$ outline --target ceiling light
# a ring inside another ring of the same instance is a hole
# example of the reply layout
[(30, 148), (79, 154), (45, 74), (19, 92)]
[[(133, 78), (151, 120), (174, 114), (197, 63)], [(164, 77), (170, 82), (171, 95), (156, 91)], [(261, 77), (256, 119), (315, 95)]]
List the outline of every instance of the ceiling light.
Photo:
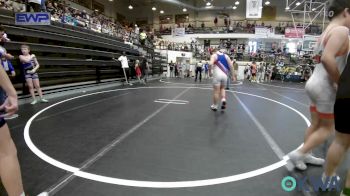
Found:
[(288, 5), (285, 9), (285, 10), (289, 10), (290, 8)]
[(162, 10), (161, 9), (160, 14), (164, 14), (164, 11)]
[(154, 11), (158, 10), (156, 8), (156, 7), (153, 6), (152, 9)]
[(127, 7), (131, 10), (134, 8), (132, 7), (134, 6), (130, 5)]
[(237, 10), (237, 6), (233, 6), (234, 11), (236, 8)]
[(240, 3), (241, 2), (237, 1), (236, 0), (235, 5), (239, 5)]
[(298, 2), (297, 1), (296, 6), (298, 6), (302, 3)]
[(312, 11), (316, 11), (316, 8), (313, 8)]
[(169, 16), (167, 19), (168, 20), (170, 20)]
[(187, 9), (185, 8), (183, 8), (183, 12), (187, 12)]
[(111, 2), (113, 2), (113, 0), (108, 0)]
[(211, 6), (211, 3), (209, 2), (206, 3), (207, 6)]
[(270, 5), (270, 1), (266, 1), (265, 4), (266, 5)]

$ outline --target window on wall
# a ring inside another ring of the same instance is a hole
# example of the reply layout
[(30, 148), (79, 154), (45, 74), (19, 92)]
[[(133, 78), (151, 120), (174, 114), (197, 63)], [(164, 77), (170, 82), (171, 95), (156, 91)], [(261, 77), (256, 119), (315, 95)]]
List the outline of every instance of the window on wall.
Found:
[(98, 2), (93, 0), (92, 5), (92, 10), (98, 11), (97, 10), (99, 11), (97, 12), (104, 13), (105, 9), (104, 5)]

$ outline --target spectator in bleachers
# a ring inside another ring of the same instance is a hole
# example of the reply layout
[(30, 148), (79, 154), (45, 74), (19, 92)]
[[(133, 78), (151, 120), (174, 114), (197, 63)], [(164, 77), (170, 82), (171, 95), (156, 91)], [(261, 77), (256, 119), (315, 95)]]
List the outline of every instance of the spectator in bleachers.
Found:
[(46, 6), (46, 0), (41, 0), (41, 10), (42, 12), (46, 12), (47, 11)]
[(32, 12), (30, 11), (39, 12), (41, 9), (41, 0), (27, 0), (27, 12)]
[(141, 30), (140, 37), (140, 41), (141, 45), (145, 45), (146, 39), (147, 39), (147, 35), (145, 31), (146, 30)]
[(3, 8), (9, 10), (13, 10), (15, 12), (24, 12), (26, 11), (26, 7), (24, 3), (23, 5), (23, 2), (19, 0), (6, 0), (2, 2), (3, 4)]

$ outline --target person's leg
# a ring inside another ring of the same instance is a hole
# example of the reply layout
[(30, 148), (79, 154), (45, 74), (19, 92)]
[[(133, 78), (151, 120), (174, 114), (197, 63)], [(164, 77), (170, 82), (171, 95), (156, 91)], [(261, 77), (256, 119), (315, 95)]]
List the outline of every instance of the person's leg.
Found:
[(137, 77), (140, 84), (142, 83), (141, 79), (141, 75), (138, 75)]
[(122, 68), (123, 70), (124, 75), (126, 83), (128, 83), (127, 73), (126, 72), (125, 68)]
[(35, 95), (33, 81), (31, 78), (27, 78), (26, 81), (27, 85), (29, 89), (29, 91), (32, 97), (32, 98), (34, 102), (36, 98)]
[(221, 100), (225, 100), (226, 102), (226, 96), (225, 85), (221, 85), (220, 90), (220, 96)]
[(350, 196), (350, 171), (349, 169), (347, 175), (346, 179), (345, 186), (344, 188), (341, 196)]
[(229, 90), (230, 84), (230, 76), (227, 76), (226, 86), (225, 89)]
[(132, 77), (131, 73), (131, 69), (129, 68), (127, 68), (125, 69), (128, 81), (128, 83), (131, 83), (129, 82), (132, 78), (131, 75)]
[(202, 68), (199, 68), (199, 79), (201, 83), (202, 77)]
[[(301, 170), (305, 170), (307, 167), (305, 163), (307, 163), (315, 165), (323, 165), (324, 163), (324, 159), (317, 158), (312, 155), (311, 151), (301, 151), (302, 148), (306, 148), (303, 146), (301, 149), (294, 151), (290, 153), (289, 154), (290, 158), (297, 168)], [(319, 129), (320, 125), (320, 118), (316, 108), (313, 103), (310, 107), (311, 121), (311, 125), (306, 129), (304, 139), (304, 145), (306, 144), (309, 145), (309, 139), (311, 135), (312, 135)]]
[(10, 134), (8, 126), (6, 124), (0, 128), (0, 172), (1, 180), (9, 196), (20, 196), (24, 193), (19, 164), (17, 156), (17, 151)]
[(212, 104), (211, 109), (215, 110), (216, 111), (218, 107), (218, 103), (220, 98), (220, 85), (216, 84), (214, 84), (213, 89), (213, 106)]
[[(307, 137), (303, 145), (300, 149), (294, 151), (288, 154), (292, 162), (293, 162), (297, 169), (302, 170), (308, 169), (307, 168), (306, 163), (321, 166), (324, 164), (324, 160), (316, 157), (312, 156), (311, 152), (312, 150), (326, 141), (334, 130), (334, 120), (330, 118), (329, 119), (323, 118), (319, 115), (319, 122), (318, 126), (314, 125), (310, 125), (314, 127), (312, 127), (308, 129), (305, 137)], [(316, 130), (311, 130), (314, 129)]]
[(299, 151), (300, 152), (303, 154), (307, 154), (308, 153), (313, 149), (323, 143), (327, 140), (334, 130), (334, 119), (324, 119), (320, 118), (318, 128), (311, 134), (310, 134), (308, 138), (305, 142), (303, 146)]
[(145, 83), (147, 83), (148, 75), (148, 70), (146, 68), (145, 73), (145, 78), (144, 79)]
[(344, 157), (350, 146), (350, 135), (338, 132), (336, 132), (336, 136), (335, 139), (328, 150), (326, 161), (325, 174), (327, 176), (334, 176), (337, 168), (342, 161)]
[(197, 80), (199, 71), (197, 66), (195, 73), (195, 83)]
[(33, 79), (33, 82), (34, 86), (38, 93), (41, 99), (43, 99), (43, 95), (42, 90), (40, 86), (40, 82), (39, 79)]
[(41, 10), (42, 12), (46, 12), (46, 0), (42, 0), (41, 3)]
[(307, 141), (310, 136), (311, 135), (318, 129), (320, 121), (319, 116), (316, 110), (316, 107), (315, 106), (311, 106), (310, 109), (311, 121), (311, 125), (306, 129), (304, 137), (304, 144)]
[(225, 88), (227, 88), (226, 86), (228, 80), (229, 82), (229, 78), (227, 75), (226, 78), (221, 82), (220, 91), (221, 107), (222, 110), (226, 109), (227, 104), (226, 99), (226, 93)]

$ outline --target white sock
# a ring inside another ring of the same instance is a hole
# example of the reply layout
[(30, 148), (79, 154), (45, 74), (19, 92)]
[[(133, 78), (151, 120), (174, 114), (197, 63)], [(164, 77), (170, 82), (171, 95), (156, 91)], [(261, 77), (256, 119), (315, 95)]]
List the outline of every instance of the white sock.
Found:
[(25, 196), (25, 195), (24, 191), (20, 196)]

